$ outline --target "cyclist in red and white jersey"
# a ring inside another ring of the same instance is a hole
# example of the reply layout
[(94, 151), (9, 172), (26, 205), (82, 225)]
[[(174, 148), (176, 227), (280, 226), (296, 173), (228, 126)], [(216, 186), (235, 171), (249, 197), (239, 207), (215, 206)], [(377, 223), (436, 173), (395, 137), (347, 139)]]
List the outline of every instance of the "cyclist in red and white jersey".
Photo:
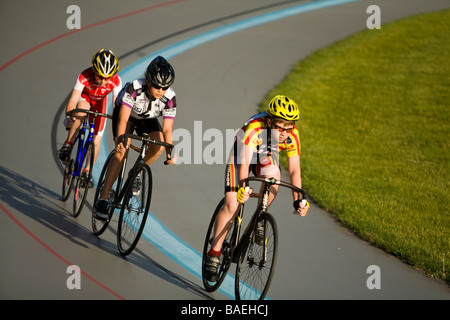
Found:
[[(76, 115), (71, 119), (69, 115), (73, 109), (77, 108), (107, 113), (107, 97), (112, 91), (113, 95), (113, 105), (118, 94), (122, 87), (121, 79), (117, 73), (119, 67), (119, 63), (117, 58), (111, 50), (100, 49), (92, 58), (92, 66), (81, 72), (78, 76), (69, 101), (66, 107), (66, 117), (63, 123), (65, 127), (69, 129), (66, 141), (59, 151), (59, 157), (61, 161), (65, 162), (69, 160), (70, 156), (76, 137), (84, 116), (81, 114)], [(100, 144), (104, 130), (106, 121), (106, 117), (97, 117), (96, 120), (94, 134), (95, 151), (94, 162), (97, 157), (100, 149)]]
[[(299, 119), (299, 110), (297, 104), (291, 98), (281, 95), (277, 95), (270, 102), (266, 110), (250, 118), (238, 132), (235, 138), (235, 142), (226, 166), (225, 175), (225, 201), (222, 210), (218, 213), (215, 223), (214, 234), (205, 267), (208, 280), (213, 282), (217, 281), (217, 273), (220, 259), (222, 244), (233, 223), (239, 204), (247, 201), (253, 189), (247, 191), (241, 181), (249, 176), (252, 171), (256, 176), (280, 179), (281, 173), (278, 156), (279, 152), (285, 151), (288, 158), (288, 171), (291, 183), (301, 189), (300, 149), (300, 134), (294, 122)], [(297, 193), (293, 192), (293, 205), (295, 209), (301, 216), (305, 216), (309, 207), (308, 203), (302, 204)], [(270, 188), (269, 205), (276, 196), (279, 187), (275, 185)]]

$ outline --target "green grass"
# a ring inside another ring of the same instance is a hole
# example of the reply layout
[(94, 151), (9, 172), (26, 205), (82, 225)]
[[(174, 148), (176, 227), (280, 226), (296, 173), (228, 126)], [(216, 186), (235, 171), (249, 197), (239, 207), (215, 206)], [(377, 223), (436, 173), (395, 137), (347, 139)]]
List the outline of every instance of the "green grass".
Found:
[(266, 105), (275, 94), (285, 94), (296, 100), (302, 110), (299, 125), (302, 141), (302, 175), (303, 187), (318, 204), (330, 212), (347, 227), (362, 238), (435, 277), (450, 281), (450, 71), (450, 10), (411, 17), (382, 26), (380, 30), (366, 30), (319, 51), (299, 63), (281, 84), (268, 94), (261, 106)]

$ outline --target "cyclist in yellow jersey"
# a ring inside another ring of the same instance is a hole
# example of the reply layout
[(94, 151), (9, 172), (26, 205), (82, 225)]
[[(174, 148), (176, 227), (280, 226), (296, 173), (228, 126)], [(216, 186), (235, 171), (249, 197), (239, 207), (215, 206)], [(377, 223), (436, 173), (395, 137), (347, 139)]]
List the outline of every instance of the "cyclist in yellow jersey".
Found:
[[(270, 102), (266, 110), (250, 118), (236, 135), (235, 142), (226, 166), (225, 177), (225, 201), (224, 206), (217, 216), (214, 231), (214, 235), (205, 268), (208, 280), (214, 282), (217, 278), (217, 272), (220, 261), (220, 251), (224, 240), (233, 223), (234, 218), (240, 203), (246, 203), (253, 189), (246, 191), (245, 186), (239, 182), (248, 177), (250, 172), (260, 177), (273, 177), (279, 180), (281, 176), (281, 170), (278, 156), (280, 151), (286, 151), (288, 159), (288, 170), (291, 184), (301, 188), (300, 147), (300, 138), (298, 130), (294, 122), (299, 119), (299, 109), (295, 101), (284, 95), (277, 95)], [(305, 216), (309, 207), (307, 202), (305, 206), (300, 202), (298, 194), (293, 192), (294, 208), (301, 216)], [(270, 188), (269, 205), (276, 196), (279, 187), (274, 185)]]

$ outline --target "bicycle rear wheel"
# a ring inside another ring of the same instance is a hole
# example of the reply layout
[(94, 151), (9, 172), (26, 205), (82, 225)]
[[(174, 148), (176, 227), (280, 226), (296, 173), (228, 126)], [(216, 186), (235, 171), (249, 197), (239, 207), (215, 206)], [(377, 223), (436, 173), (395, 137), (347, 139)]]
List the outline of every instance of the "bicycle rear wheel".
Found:
[[(98, 181), (93, 203), (94, 207), (92, 211), (92, 229), (94, 234), (98, 236), (104, 232), (108, 226), (112, 216), (114, 209), (113, 205), (108, 208), (108, 219), (106, 220), (101, 219), (97, 219), (95, 211), (95, 205), (101, 194), (104, 185), (105, 179), (109, 164), (117, 151), (113, 150), (109, 155), (103, 166), (102, 170), (99, 177), (99, 181)], [(116, 195), (113, 187), (108, 196), (108, 201), (110, 204), (114, 202)]]
[[(89, 185), (92, 177), (92, 173), (94, 162), (94, 152), (95, 146), (93, 141), (89, 141), (85, 146), (84, 157), (81, 164), (80, 176), (76, 178), (76, 180), (74, 192), (73, 213), (72, 215), (75, 217), (79, 216), (83, 208), (89, 189)], [(89, 169), (86, 173), (86, 176), (83, 176), (83, 172), (89, 163)]]
[(252, 232), (251, 239), (248, 240), (245, 250), (242, 250), (241, 254), (237, 263), (235, 281), (235, 295), (237, 300), (263, 300), (267, 294), (275, 269), (277, 254), (278, 236), (276, 223), (272, 215), (266, 213), (261, 215), (258, 221), (262, 221), (264, 228), (264, 237), (260, 246), (257, 240), (255, 243), (255, 231)]
[(123, 256), (130, 254), (134, 249), (138, 242), (143, 231), (148, 214), (151, 200), (152, 188), (152, 176), (150, 168), (144, 164), (140, 166), (128, 185), (128, 189), (122, 203), (117, 232), (117, 242), (119, 253)]
[(70, 194), (73, 187), (74, 181), (73, 173), (74, 169), (74, 163), (73, 159), (70, 159), (66, 164), (64, 168), (63, 178), (62, 191), (62, 195), (61, 199), (62, 201), (66, 201), (69, 197)]
[(222, 245), (220, 261), (218, 272), (217, 280), (214, 282), (209, 281), (206, 275), (205, 266), (207, 257), (212, 241), (214, 234), (214, 228), (216, 217), (223, 207), (225, 199), (223, 198), (219, 203), (216, 208), (209, 224), (204, 244), (202, 260), (202, 278), (204, 287), (206, 291), (211, 292), (216, 291), (220, 286), (225, 278), (231, 264), (231, 260), (233, 248), (233, 245), (231, 244), (231, 240), (234, 229), (236, 225), (236, 219), (231, 229), (228, 233)]

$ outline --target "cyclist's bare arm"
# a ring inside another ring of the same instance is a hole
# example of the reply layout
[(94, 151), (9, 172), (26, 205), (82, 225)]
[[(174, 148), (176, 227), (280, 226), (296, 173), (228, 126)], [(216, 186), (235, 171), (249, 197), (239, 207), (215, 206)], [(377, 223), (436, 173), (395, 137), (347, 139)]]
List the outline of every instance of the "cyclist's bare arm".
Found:
[[(300, 156), (294, 156), (288, 158), (288, 167), (290, 178), (290, 183), (296, 187), (301, 188), (302, 184), (301, 177)], [(299, 206), (296, 210), (301, 216), (305, 216), (309, 208), (309, 205), (305, 199), (303, 202), (299, 202)], [(294, 209), (295, 207), (295, 202), (299, 200), (299, 194), (293, 190), (292, 192), (294, 203)]]
[(127, 123), (129, 119), (131, 112), (131, 108), (127, 106), (122, 104), (120, 107), (119, 119), (118, 124), (117, 132), (116, 151), (119, 153), (125, 152), (129, 147), (130, 142), (129, 140), (126, 146), (123, 144), (123, 140), (125, 135)]
[(238, 163), (239, 172), (238, 173), (239, 189), (237, 197), (239, 202), (244, 203), (248, 200), (253, 190), (250, 188), (245, 188), (244, 190), (240, 189), (247, 186), (243, 183), (241, 186), (241, 182), (249, 176), (249, 172), (250, 160), (253, 154), (253, 150), (247, 145), (243, 144), (239, 154)]
[[(163, 131), (164, 142), (171, 144), (173, 143), (172, 138), (173, 127), (174, 119), (170, 118), (164, 118), (162, 127)], [(169, 165), (175, 164), (177, 159), (176, 156), (172, 156), (170, 148), (166, 148), (166, 154), (167, 164), (171, 164)]]
[(66, 118), (64, 121), (64, 126), (65, 124), (66, 128), (70, 128), (72, 126), (73, 122), (73, 117), (69, 117), (70, 112), (76, 108), (80, 97), (82, 92), (78, 90), (74, 89), (73, 88), (71, 95), (71, 96), (66, 107)]
[[(288, 168), (290, 179), (290, 183), (299, 188), (303, 187), (302, 186), (301, 179), (300, 157), (301, 156), (294, 156), (289, 158), (288, 159)], [(299, 194), (296, 192), (292, 191), (294, 201), (298, 199), (299, 199)]]
[(75, 109), (80, 97), (81, 97), (82, 92), (76, 89), (73, 89), (71, 95), (71, 96), (66, 107), (66, 115), (69, 115), (72, 110)]

